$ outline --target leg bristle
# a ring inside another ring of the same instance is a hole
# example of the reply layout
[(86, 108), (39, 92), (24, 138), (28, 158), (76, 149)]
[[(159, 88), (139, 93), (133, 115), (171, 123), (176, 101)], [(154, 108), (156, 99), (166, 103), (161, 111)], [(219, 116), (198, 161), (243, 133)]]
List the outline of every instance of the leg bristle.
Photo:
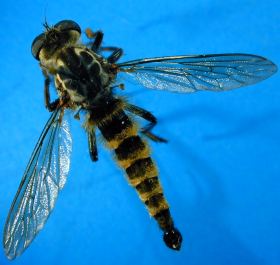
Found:
[(180, 232), (174, 227), (172, 227), (164, 232), (163, 238), (166, 245), (170, 248), (174, 250), (180, 250), (182, 241), (182, 236)]

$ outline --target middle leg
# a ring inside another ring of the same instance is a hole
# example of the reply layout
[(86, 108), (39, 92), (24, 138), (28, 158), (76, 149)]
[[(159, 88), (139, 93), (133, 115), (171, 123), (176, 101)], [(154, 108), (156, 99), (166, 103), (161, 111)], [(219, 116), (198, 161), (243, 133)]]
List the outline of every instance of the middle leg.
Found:
[(95, 129), (93, 128), (92, 130), (88, 131), (88, 144), (90, 157), (93, 162), (99, 161), (98, 160), (98, 154), (96, 142), (96, 138)]
[(111, 47), (101, 47), (100, 50), (103, 51), (111, 51), (112, 53), (108, 58), (107, 56), (107, 61), (110, 63), (114, 63), (120, 59), (120, 58), (123, 54), (123, 50), (121, 48), (113, 47), (109, 46)]

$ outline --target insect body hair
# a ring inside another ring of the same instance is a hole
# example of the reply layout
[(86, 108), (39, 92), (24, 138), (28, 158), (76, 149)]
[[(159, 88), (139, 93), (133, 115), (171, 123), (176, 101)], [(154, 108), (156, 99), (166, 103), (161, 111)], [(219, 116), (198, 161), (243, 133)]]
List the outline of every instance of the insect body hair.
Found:
[(164, 232), (164, 239), (166, 244), (171, 248), (176, 250), (180, 249), (182, 238), (178, 230), (175, 230), (168, 203), (163, 194), (163, 190), (158, 177), (158, 170), (154, 161), (151, 157), (151, 152), (148, 144), (139, 134), (137, 125), (124, 111), (125, 102), (122, 99), (113, 97), (109, 99), (106, 99), (106, 103), (98, 109), (90, 113), (90, 119), (99, 129), (108, 147), (113, 150), (115, 159), (119, 166), (124, 169), (128, 181), (136, 190), (140, 198), (145, 205), (150, 215), (155, 218), (161, 228)]

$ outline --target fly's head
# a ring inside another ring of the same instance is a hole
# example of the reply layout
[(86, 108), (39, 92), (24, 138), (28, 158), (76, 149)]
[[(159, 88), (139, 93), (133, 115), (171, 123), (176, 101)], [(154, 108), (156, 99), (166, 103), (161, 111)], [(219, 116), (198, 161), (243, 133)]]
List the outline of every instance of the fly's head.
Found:
[(46, 23), (44, 23), (45, 31), (36, 37), (33, 42), (31, 48), (32, 54), (35, 59), (39, 60), (42, 65), (47, 67), (55, 58), (58, 51), (64, 47), (68, 45), (75, 44), (79, 39), (81, 34), (81, 30), (79, 26), (76, 22), (69, 20), (63, 20), (51, 27)]

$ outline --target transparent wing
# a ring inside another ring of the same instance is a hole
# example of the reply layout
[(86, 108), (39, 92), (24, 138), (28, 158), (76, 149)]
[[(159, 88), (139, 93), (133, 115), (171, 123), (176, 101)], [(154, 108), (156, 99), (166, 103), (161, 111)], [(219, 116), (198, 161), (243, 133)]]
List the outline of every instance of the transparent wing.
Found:
[(42, 229), (54, 206), (59, 192), (64, 186), (69, 171), (72, 142), (68, 123), (66, 119), (62, 119), (64, 111), (61, 109), (54, 111), (46, 124), (33, 152), (13, 202), (5, 225), (3, 242), (6, 255), (9, 259), (13, 259), (21, 254), (27, 248), (38, 233)]
[(144, 86), (153, 89), (166, 90), (175, 92), (188, 93), (201, 90), (220, 91), (228, 90), (256, 83), (269, 77), (277, 71), (277, 66), (270, 61), (260, 56), (247, 54), (215, 54), (213, 55), (181, 56), (160, 57), (136, 60), (118, 64), (119, 71), (124, 72), (130, 75)]

